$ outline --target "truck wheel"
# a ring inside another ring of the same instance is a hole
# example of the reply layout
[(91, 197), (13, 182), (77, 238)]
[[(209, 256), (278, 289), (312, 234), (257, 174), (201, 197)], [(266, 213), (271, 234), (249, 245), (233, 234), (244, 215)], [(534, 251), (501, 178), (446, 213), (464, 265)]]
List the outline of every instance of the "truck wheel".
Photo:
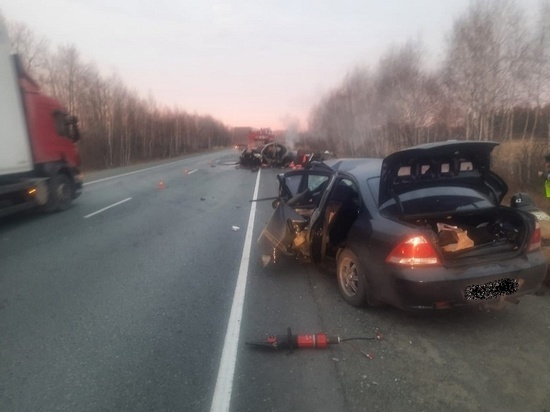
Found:
[(48, 187), (48, 201), (44, 207), (45, 211), (49, 212), (62, 211), (67, 209), (70, 207), (72, 200), (72, 183), (68, 176), (62, 173), (60, 173), (50, 179)]
[(344, 249), (338, 256), (337, 271), (338, 284), (340, 293), (344, 300), (351, 305), (357, 307), (362, 307), (367, 305), (367, 282), (365, 277), (365, 273), (361, 268), (358, 259), (354, 253), (348, 249)]

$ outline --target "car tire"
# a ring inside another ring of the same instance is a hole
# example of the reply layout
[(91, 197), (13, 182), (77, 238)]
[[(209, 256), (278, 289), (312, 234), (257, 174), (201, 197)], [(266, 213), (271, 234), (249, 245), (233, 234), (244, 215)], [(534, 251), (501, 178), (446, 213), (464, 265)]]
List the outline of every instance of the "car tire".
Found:
[(337, 277), (339, 290), (343, 299), (352, 306), (359, 307), (367, 306), (368, 301), (367, 296), (367, 288), (366, 273), (362, 269), (359, 261), (356, 255), (349, 249), (345, 249), (338, 255), (337, 268)]

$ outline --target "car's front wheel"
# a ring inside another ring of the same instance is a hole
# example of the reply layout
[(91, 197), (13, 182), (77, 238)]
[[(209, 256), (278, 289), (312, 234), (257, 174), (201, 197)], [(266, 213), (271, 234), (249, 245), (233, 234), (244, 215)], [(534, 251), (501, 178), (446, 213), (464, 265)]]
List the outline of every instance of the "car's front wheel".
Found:
[(364, 271), (362, 270), (357, 256), (350, 249), (345, 249), (338, 255), (337, 270), (338, 285), (341, 295), (346, 302), (356, 307), (361, 307), (367, 305), (367, 284)]

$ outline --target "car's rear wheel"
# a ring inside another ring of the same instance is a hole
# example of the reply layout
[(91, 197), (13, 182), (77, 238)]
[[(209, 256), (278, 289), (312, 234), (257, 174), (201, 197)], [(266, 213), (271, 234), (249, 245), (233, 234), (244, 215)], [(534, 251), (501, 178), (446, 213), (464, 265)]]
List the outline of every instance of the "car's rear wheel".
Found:
[(337, 272), (338, 284), (341, 295), (346, 302), (356, 307), (361, 307), (367, 305), (367, 284), (364, 271), (362, 270), (357, 256), (350, 249), (345, 249), (338, 255)]

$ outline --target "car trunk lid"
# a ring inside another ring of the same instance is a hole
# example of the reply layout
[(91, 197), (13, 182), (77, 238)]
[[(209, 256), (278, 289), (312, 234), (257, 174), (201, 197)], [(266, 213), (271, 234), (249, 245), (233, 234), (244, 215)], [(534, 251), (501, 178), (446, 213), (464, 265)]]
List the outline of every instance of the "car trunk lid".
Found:
[(386, 203), (393, 200), (399, 205), (398, 209), (403, 213), (400, 198), (405, 194), (412, 191), (426, 188), (441, 187), (466, 187), (477, 191), (485, 195), (494, 206), (498, 206), (508, 190), (506, 183), (497, 175), (490, 170), (490, 154), (499, 143), (487, 141), (449, 141), (421, 145), (395, 152), (384, 159), (382, 164), (379, 191), (379, 207), (382, 209)]

